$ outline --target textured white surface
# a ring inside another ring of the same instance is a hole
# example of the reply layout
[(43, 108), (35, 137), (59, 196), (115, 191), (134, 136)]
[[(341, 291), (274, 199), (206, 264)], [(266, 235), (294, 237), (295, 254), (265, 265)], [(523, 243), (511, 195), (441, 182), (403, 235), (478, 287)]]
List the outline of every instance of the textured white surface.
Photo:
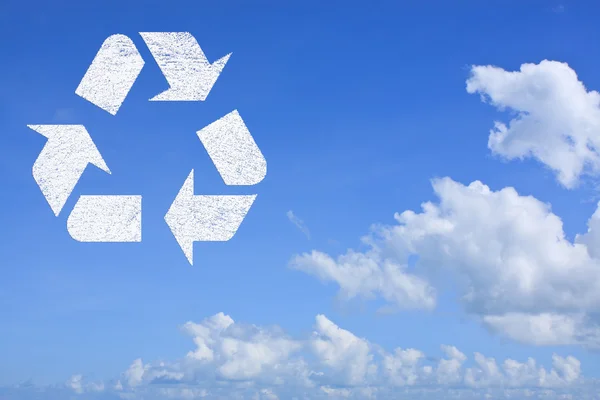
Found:
[(225, 183), (229, 185), (254, 185), (262, 181), (266, 175), (267, 167), (265, 159), (237, 110), (230, 113), (202, 129), (197, 134)]
[(169, 89), (150, 99), (152, 101), (204, 101), (218, 78), (229, 58), (231, 53), (210, 64), (204, 53), (194, 37), (189, 32), (142, 32), (140, 33), (169, 84)]
[(254, 201), (257, 195), (239, 195), (235, 196), (217, 195), (194, 195), (194, 171), (192, 170), (186, 180), (173, 203), (165, 216), (165, 220), (189, 262), (193, 265), (193, 241), (228, 241), (234, 236)]
[(97, 148), (86, 129), (83, 125), (28, 125), (28, 127), (48, 138), (48, 140), (34, 164), (32, 171), (35, 180), (56, 216), (58, 216), (89, 162), (110, 174), (110, 171)]
[(105, 40), (75, 92), (75, 93), (111, 114), (115, 115), (128, 94), (143, 66), (144, 62), (133, 42), (126, 35), (114, 34)]
[(141, 242), (141, 220), (142, 196), (127, 196), (123, 195), (117, 196), (86, 196), (79, 198), (67, 221), (67, 229), (72, 238), (81, 242)]

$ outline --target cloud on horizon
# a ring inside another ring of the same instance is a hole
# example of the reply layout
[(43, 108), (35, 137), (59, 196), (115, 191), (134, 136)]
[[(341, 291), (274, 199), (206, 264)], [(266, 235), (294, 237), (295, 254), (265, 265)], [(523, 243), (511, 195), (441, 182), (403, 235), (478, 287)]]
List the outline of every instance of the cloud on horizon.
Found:
[(146, 363), (137, 358), (119, 378), (104, 382), (93, 382), (75, 374), (65, 385), (42, 388), (31, 385), (0, 389), (0, 396), (6, 399), (51, 398), (64, 397), (110, 399), (174, 398), (303, 399), (328, 398), (333, 399), (352, 398), (391, 399), (402, 393), (416, 399), (459, 398), (463, 399), (508, 398), (513, 394), (535, 398), (558, 399), (565, 391), (586, 393), (594, 388), (594, 382), (583, 380), (580, 361), (571, 356), (553, 355), (550, 368), (540, 365), (532, 358), (521, 361), (509, 359), (500, 362), (476, 352), (471, 360), (455, 346), (441, 345), (442, 357), (429, 357), (420, 350), (409, 348), (396, 348), (391, 352), (338, 326), (324, 315), (316, 315), (312, 335), (302, 338), (292, 338), (279, 327), (268, 328), (240, 323), (222, 312), (197, 323), (189, 321), (181, 327), (182, 332), (192, 339), (195, 347), (178, 360)]

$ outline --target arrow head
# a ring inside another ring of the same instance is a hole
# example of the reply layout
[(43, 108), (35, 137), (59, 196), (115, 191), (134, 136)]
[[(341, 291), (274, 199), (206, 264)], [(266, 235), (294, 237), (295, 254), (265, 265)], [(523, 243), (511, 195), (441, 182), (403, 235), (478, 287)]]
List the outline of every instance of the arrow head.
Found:
[(102, 170), (110, 174), (111, 172), (84, 125), (26, 125), (31, 129), (48, 138), (48, 145), (53, 145), (61, 150), (59, 154), (64, 156), (68, 155), (73, 156), (77, 156), (77, 160), (86, 160), (86, 163), (90, 163)]
[(215, 195), (210, 196), (202, 195), (194, 195), (194, 172), (192, 169), (174, 201), (165, 216), (165, 220), (183, 251), (190, 264), (193, 265), (193, 243), (197, 241), (228, 241), (234, 236), (256, 198), (256, 195), (239, 195), (235, 196)]
[(167, 90), (153, 97), (149, 101), (204, 101), (213, 87), (232, 53), (230, 53), (211, 64), (208, 60), (195, 38), (188, 32), (139, 32), (149, 49), (170, 86)]
[(189, 211), (192, 206), (191, 201), (194, 191), (194, 171), (192, 170), (188, 176), (171, 206), (165, 216), (165, 221), (169, 227), (175, 238), (191, 265), (193, 265), (193, 238), (190, 236), (187, 218)]
[(86, 129), (83, 125), (28, 125), (29, 128), (48, 138), (48, 140), (34, 164), (32, 170), (33, 176), (57, 217), (66, 201), (77, 183), (88, 163), (92, 164), (110, 174), (111, 172)]

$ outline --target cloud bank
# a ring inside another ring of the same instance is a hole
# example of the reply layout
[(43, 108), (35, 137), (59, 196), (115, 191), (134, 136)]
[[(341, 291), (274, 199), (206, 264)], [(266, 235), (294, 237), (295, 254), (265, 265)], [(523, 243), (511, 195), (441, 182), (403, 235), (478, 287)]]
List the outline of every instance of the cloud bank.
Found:
[(75, 375), (60, 388), (36, 389), (32, 387), (6, 388), (0, 390), (0, 395), (7, 399), (28, 398), (27, 394), (36, 393), (35, 399), (67, 392), (80, 398), (111, 398), (130, 399), (145, 398), (276, 399), (313, 399), (318, 398), (349, 399), (392, 399), (402, 395), (417, 399), (459, 398), (463, 399), (506, 398), (516, 395), (532, 398), (560, 398), (566, 391), (583, 394), (592, 393), (594, 386), (582, 378), (580, 361), (571, 356), (553, 355), (551, 367), (540, 366), (534, 359), (498, 361), (476, 352), (471, 359), (454, 346), (441, 345), (442, 356), (435, 361), (419, 350), (410, 348), (399, 348), (389, 351), (340, 327), (323, 315), (316, 315), (312, 335), (302, 338), (293, 338), (277, 327), (268, 328), (240, 323), (222, 312), (197, 323), (189, 322), (182, 326), (182, 332), (191, 338), (195, 346), (179, 360), (147, 363), (138, 358), (118, 379), (105, 382), (90, 382), (80, 375)]

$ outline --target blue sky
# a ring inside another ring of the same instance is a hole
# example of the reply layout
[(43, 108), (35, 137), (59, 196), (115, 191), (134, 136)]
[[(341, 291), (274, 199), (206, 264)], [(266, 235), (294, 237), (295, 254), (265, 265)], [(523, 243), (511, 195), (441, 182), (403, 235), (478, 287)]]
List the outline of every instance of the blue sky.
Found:
[[(336, 257), (351, 248), (364, 253), (369, 247), (359, 241), (375, 223), (394, 225), (394, 212), (419, 211), (423, 201), (437, 201), (430, 180), (447, 176), (465, 186), (478, 179), (495, 191), (508, 187), (552, 205), (552, 212), (561, 218), (568, 241), (587, 230), (586, 223), (595, 210), (598, 197), (593, 171), (573, 190), (560, 184), (555, 173), (535, 156), (506, 162), (488, 149), (488, 136), (495, 120), (509, 121), (515, 113), (499, 111), (464, 89), (473, 65), (494, 65), (509, 71), (547, 59), (567, 63), (589, 90), (600, 89), (597, 12), (595, 2), (539, 1), (318, 2), (165, 2), (20, 2), (7, 0), (0, 9), (1, 52), (0, 143), (2, 241), (0, 247), (0, 385), (13, 385), (29, 379), (40, 385), (62, 383), (77, 373), (98, 381), (116, 378), (135, 360), (177, 360), (195, 346), (178, 328), (187, 321), (200, 321), (221, 312), (247, 324), (278, 326), (294, 337), (310, 336), (316, 315), (323, 314), (341, 328), (391, 351), (396, 347), (416, 348), (435, 360), (443, 356), (440, 345), (451, 344), (470, 357), (475, 351), (500, 360), (533, 358), (550, 369), (552, 354), (576, 356), (586, 377), (599, 377), (600, 367), (596, 353), (580, 344), (537, 346), (492, 331), (457, 300), (462, 292), (451, 284), (438, 286), (437, 306), (432, 310), (413, 310), (381, 314), (376, 311), (387, 302), (378, 295), (342, 300), (337, 283), (323, 284), (312, 274), (289, 268), (292, 257), (314, 250)], [(26, 128), (26, 124), (84, 123), (112, 172), (111, 176), (90, 165), (59, 217), (54, 216), (31, 175), (31, 167), (47, 139)], [(193, 167), (197, 194), (258, 194), (257, 200), (233, 240), (225, 243), (196, 243), (195, 265), (191, 268), (162, 218)], [(191, 31), (212, 62), (230, 52), (234, 53), (205, 102), (148, 102), (150, 98), (167, 88), (167, 83), (138, 33), (145, 31)], [(143, 196), (143, 239), (142, 243), (92, 244), (74, 242), (66, 231), (66, 219), (80, 194), (130, 194)], [(266, 180), (251, 188), (225, 186), (194, 132), (235, 109), (239, 111), (268, 162)], [(130, 36), (147, 62), (117, 116), (111, 116), (73, 93), (105, 38), (117, 32)], [(290, 210), (307, 225), (310, 240), (285, 216)]]

